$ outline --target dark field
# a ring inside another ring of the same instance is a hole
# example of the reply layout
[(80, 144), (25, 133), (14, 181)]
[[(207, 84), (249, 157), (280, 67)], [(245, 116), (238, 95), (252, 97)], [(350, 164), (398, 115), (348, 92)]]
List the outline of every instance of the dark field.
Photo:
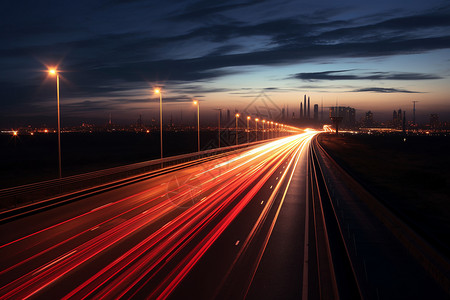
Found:
[(337, 161), (379, 199), (389, 207), (414, 228), (425, 236), (435, 245), (448, 255), (450, 247), (450, 240), (448, 236), (450, 229), (450, 138), (433, 136), (407, 136), (405, 142), (403, 136), (380, 136), (358, 135), (339, 136), (323, 134), (319, 138), (321, 143)]
[[(113, 133), (65, 133), (61, 134), (62, 170), (63, 177), (127, 164), (160, 158), (160, 137), (158, 133), (111, 132)], [(35, 134), (34, 136), (28, 135), (20, 135), (16, 137), (8, 135), (0, 135), (0, 189), (13, 186), (56, 178), (58, 174), (57, 143), (57, 134)], [(197, 131), (188, 132), (165, 132), (163, 136), (164, 140), (164, 157), (188, 153), (197, 152)], [(204, 130), (201, 134), (201, 149), (204, 150), (217, 147), (217, 132)], [(229, 145), (222, 139), (222, 146)]]

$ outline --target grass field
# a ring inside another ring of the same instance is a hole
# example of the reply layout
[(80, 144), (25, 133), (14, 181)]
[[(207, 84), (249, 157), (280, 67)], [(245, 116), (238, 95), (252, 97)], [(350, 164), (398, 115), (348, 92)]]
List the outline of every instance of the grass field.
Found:
[(449, 237), (450, 225), (450, 137), (422, 136), (407, 136), (395, 135), (389, 136), (347, 135), (339, 136), (323, 134), (318, 137), (320, 142), (329, 153), (346, 169), (377, 197), (400, 215), (406, 216), (405, 220), (411, 224), (429, 238), (431, 242), (439, 246), (448, 256), (450, 247), (450, 241)]

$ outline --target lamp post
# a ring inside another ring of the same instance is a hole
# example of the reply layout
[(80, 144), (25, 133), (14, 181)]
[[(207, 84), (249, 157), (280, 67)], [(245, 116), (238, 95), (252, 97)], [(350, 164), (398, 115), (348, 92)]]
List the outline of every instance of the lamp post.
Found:
[(236, 116), (236, 145), (238, 145), (238, 118), (240, 117), (239, 113), (236, 113), (235, 118)]
[(265, 137), (265, 131), (264, 127), (266, 120), (262, 120), (263, 125), (262, 128), (263, 137), (262, 138), (264, 141)]
[(275, 133), (278, 138), (279, 136), (279, 135), (278, 132), (279, 134), (278, 129), (278, 123), (275, 123)]
[(273, 137), (273, 123), (274, 125), (273, 121), (270, 122), (270, 126), (271, 130), (270, 128), (270, 135), (272, 139)]
[(249, 116), (247, 116), (247, 143), (249, 143), (249, 120), (252, 118)]
[(257, 118), (255, 118), (255, 141), (259, 140), (258, 139), (258, 135), (257, 130), (258, 129), (257, 127), (259, 119)]
[(57, 125), (58, 145), (58, 170), (59, 178), (62, 178), (61, 156), (61, 151), (60, 132), (60, 106), (59, 87), (59, 75), (56, 69), (51, 69), (47, 72), (52, 75), (56, 75), (56, 79), (57, 99)]
[(218, 148), (220, 148), (221, 138), (221, 130), (220, 126), (221, 120), (222, 109), (219, 108), (218, 111)]
[(200, 135), (199, 118), (199, 102), (196, 100), (193, 101), (193, 102), (197, 107), (197, 120), (198, 134), (198, 138), (197, 136), (198, 142), (198, 152), (200, 152)]
[(154, 91), (155, 94), (159, 94), (160, 100), (160, 148), (161, 162), (161, 166), (163, 166), (162, 160), (163, 158), (163, 135), (162, 130), (163, 132), (162, 125), (162, 94), (161, 90), (157, 88)]

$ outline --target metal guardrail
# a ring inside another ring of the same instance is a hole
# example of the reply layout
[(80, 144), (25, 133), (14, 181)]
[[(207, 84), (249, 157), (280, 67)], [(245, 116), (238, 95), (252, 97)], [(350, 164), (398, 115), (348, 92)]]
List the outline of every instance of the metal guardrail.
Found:
[(315, 225), (316, 241), (316, 250), (318, 269), (318, 280), (321, 287), (320, 294), (320, 299), (363, 299), (362, 293), (357, 278), (347, 247), (331, 196), (330, 192), (327, 186), (323, 171), (317, 157), (317, 136), (312, 140), (309, 157), (310, 161), (312, 195), (313, 215)]
[[(142, 162), (106, 169), (56, 179), (13, 187), (0, 190), (0, 210), (4, 213), (9, 210), (13, 210), (17, 208), (25, 205), (42, 201), (48, 199), (58, 197), (76, 192), (81, 190), (85, 193), (89, 193), (91, 188), (105, 185), (109, 183), (131, 179), (135, 180), (146, 174), (151, 173), (155, 176), (159, 174), (161, 170), (173, 171), (169, 167), (209, 157), (214, 156), (257, 145), (267, 141), (260, 141), (251, 143), (220, 148), (206, 150), (198, 152)], [(201, 160), (196, 163), (201, 163)]]

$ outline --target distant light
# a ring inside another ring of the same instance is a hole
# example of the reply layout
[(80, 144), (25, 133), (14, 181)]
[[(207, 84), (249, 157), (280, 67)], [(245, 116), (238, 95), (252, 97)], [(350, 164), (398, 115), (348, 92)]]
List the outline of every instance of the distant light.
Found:
[(197, 100), (193, 100), (193, 104), (196, 105), (198, 104), (198, 101)]
[(249, 116), (247, 116), (247, 119), (250, 120), (252, 118)]
[(255, 121), (258, 122), (259, 120), (260, 119), (256, 118)]
[(47, 133), (48, 133), (48, 129), (45, 129), (44, 132)]
[(13, 131), (13, 136), (17, 136), (18, 134), (18, 132), (17, 131)]
[(150, 133), (150, 129), (149, 131), (147, 128), (146, 133)]
[(157, 94), (161, 93), (160, 92), (160, 89), (154, 89), (154, 93)]
[(235, 113), (237, 114), (235, 115), (237, 118), (241, 116), (240, 115), (239, 113)]
[(262, 120), (263, 123), (267, 122), (265, 121), (267, 120)]
[(34, 134), (34, 132), (32, 132), (29, 134), (33, 136)]
[(53, 75), (55, 75), (57, 73), (56, 69), (49, 69), (49, 71), (48, 72)]

